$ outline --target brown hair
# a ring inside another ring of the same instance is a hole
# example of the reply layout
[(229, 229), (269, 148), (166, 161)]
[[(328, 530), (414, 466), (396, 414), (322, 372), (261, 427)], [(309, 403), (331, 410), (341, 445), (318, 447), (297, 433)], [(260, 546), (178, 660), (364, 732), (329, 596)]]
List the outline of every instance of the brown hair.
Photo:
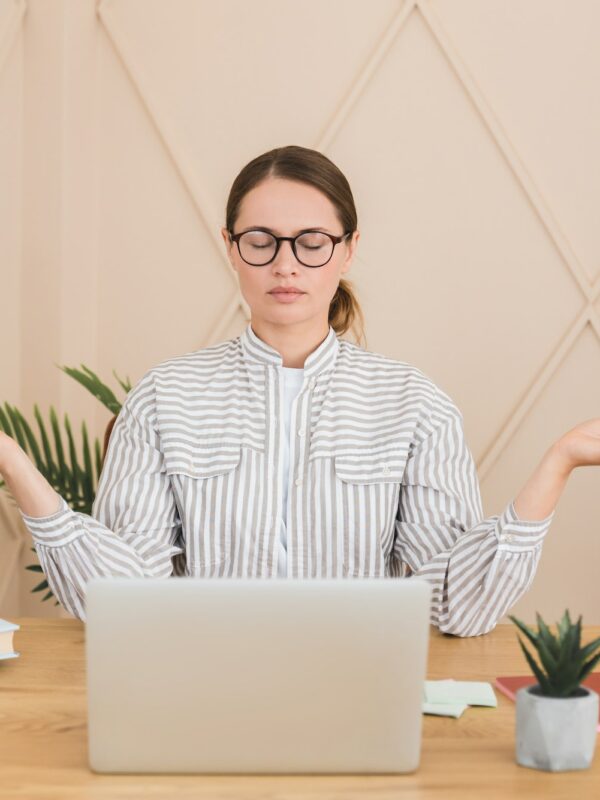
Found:
[[(352, 193), (346, 177), (330, 159), (316, 150), (294, 145), (290, 145), (270, 150), (256, 157), (243, 167), (232, 184), (226, 206), (226, 228), (232, 232), (239, 213), (242, 200), (248, 192), (268, 177), (277, 177), (306, 183), (320, 190), (334, 205), (345, 233), (353, 233), (357, 228), (357, 214)], [(342, 278), (329, 307), (329, 323), (339, 336), (350, 330), (354, 333), (357, 343), (366, 343), (364, 328), (364, 317), (350, 281)]]

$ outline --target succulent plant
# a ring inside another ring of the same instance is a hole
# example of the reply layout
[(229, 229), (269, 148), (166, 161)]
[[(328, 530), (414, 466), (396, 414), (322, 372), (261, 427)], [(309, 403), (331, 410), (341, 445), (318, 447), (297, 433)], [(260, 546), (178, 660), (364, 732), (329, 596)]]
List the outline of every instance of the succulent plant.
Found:
[(581, 647), (581, 627), (582, 619), (581, 614), (576, 623), (572, 623), (567, 609), (557, 627), (558, 636), (552, 633), (540, 615), (536, 612), (538, 627), (537, 632), (512, 615), (508, 616), (527, 637), (537, 652), (541, 665), (538, 665), (519, 636), (519, 642), (527, 660), (539, 684), (541, 694), (548, 697), (565, 698), (575, 695), (582, 682), (600, 660), (600, 653), (594, 654), (600, 646), (600, 636)]

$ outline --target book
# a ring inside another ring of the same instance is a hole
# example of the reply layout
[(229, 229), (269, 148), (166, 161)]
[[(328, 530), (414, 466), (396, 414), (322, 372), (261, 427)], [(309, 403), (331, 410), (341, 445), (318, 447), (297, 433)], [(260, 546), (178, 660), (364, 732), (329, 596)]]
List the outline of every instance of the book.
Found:
[[(537, 684), (537, 679), (532, 675), (520, 676), (505, 676), (497, 677), (494, 682), (494, 686), (512, 701), (516, 701), (516, 693), (520, 688)], [(593, 672), (588, 674), (587, 678), (581, 683), (581, 686), (595, 691), (600, 695), (600, 672)], [(599, 710), (599, 722), (596, 730), (600, 733), (600, 708)]]
[(7, 620), (0, 618), (0, 660), (19, 657), (20, 653), (15, 651), (13, 647), (13, 633), (21, 627), (17, 623), (12, 623)]

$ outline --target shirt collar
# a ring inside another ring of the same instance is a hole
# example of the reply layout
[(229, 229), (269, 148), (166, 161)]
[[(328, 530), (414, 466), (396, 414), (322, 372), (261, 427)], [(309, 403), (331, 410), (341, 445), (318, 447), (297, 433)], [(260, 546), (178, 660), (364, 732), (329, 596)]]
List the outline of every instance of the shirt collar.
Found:
[[(243, 355), (246, 360), (256, 363), (277, 366), (283, 366), (283, 358), (280, 353), (257, 336), (249, 322), (245, 329), (240, 336)], [(304, 368), (304, 374), (309, 376), (316, 375), (332, 367), (336, 359), (339, 348), (339, 340), (334, 328), (330, 324), (327, 336), (316, 349), (309, 354), (305, 361)]]

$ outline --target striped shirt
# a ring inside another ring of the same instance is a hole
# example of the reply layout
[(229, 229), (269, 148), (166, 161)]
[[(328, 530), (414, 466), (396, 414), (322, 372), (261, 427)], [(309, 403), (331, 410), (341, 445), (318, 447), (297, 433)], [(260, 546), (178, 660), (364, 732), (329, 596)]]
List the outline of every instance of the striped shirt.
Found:
[(448, 395), (417, 367), (364, 349), (338, 337), (331, 326), (325, 339), (305, 360), (302, 386), (292, 405), (288, 474), (281, 469), (284, 450), (282, 355), (256, 335), (250, 324), (234, 339), (166, 360), (149, 370), (129, 392), (113, 428), (91, 515), (73, 511), (61, 496), (58, 511), (42, 518), (23, 515), (50, 587), (65, 609), (85, 621), (85, 584), (93, 576), (277, 577), (281, 509), (287, 481), (286, 571), (288, 578), (424, 576), (433, 586), (430, 622), (444, 632), (463, 637), (489, 632), (532, 583), (541, 554), (542, 544), (555, 512), (539, 522), (519, 520), (511, 500), (501, 514), (484, 518), (475, 464), (464, 435), (462, 414)]

